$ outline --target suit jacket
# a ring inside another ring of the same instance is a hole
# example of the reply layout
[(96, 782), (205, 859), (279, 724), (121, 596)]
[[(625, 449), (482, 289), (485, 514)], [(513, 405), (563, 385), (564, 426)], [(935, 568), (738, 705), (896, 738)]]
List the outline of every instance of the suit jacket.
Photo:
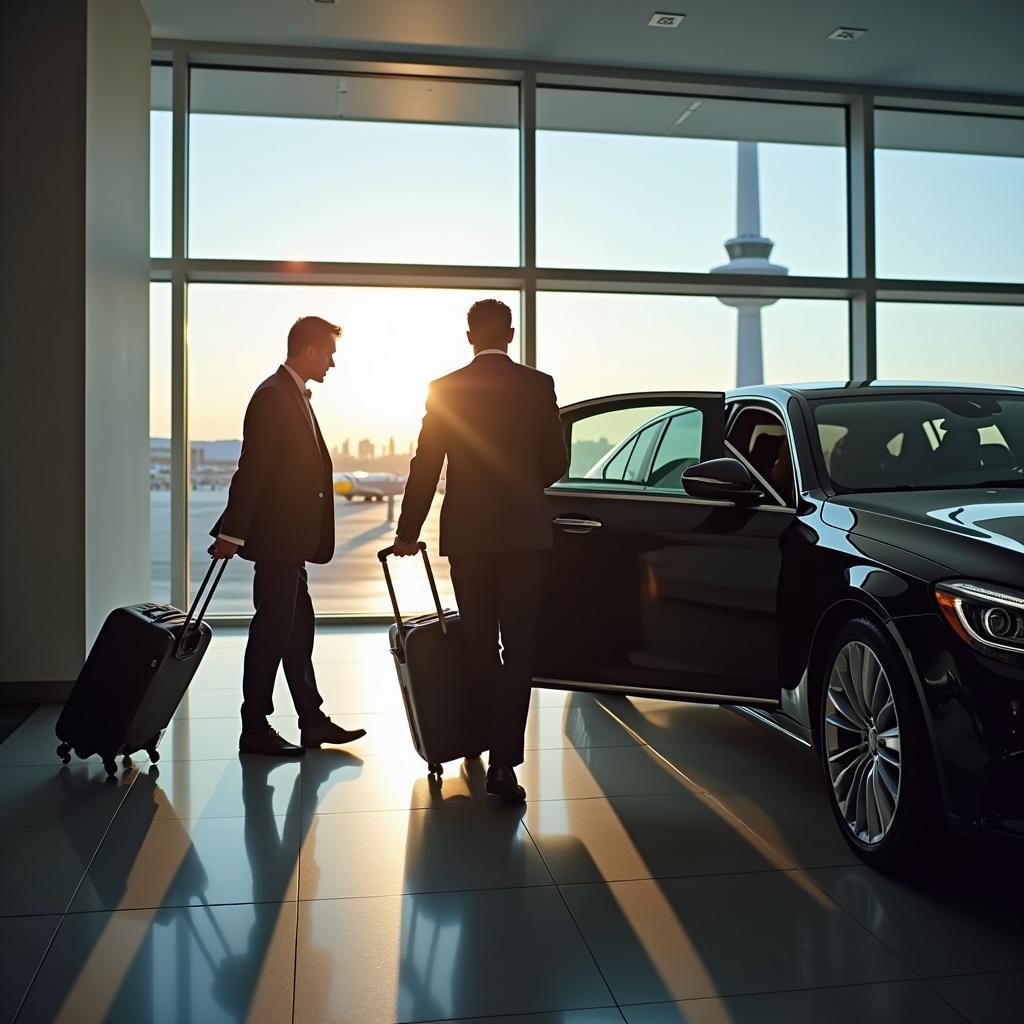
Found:
[(563, 475), (567, 467), (567, 456), (552, 378), (499, 354), (487, 354), (431, 384), (415, 457), (411, 463), (397, 533), (404, 541), (417, 537), (432, 501), (445, 457), (449, 461), (440, 524), (440, 553), (449, 555), (510, 550), (542, 549), (552, 547), (552, 527), (543, 490)]
[(288, 370), (283, 366), (258, 386), (248, 405), (244, 420), (242, 448), (238, 467), (232, 479), (226, 508), (210, 532), (214, 536), (224, 534), (245, 540), (239, 556), (254, 561), (326, 563), (334, 553), (334, 498), (331, 460), (314, 415), (315, 437), (304, 400)]

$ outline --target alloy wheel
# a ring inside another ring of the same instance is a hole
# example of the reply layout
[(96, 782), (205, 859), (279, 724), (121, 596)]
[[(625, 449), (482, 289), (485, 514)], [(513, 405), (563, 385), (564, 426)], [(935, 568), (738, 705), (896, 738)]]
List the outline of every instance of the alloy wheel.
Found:
[(884, 839), (894, 822), (900, 794), (901, 770), (899, 721), (891, 686), (881, 662), (869, 645), (852, 640), (840, 650), (834, 661), (828, 684), (824, 733), (828, 772), (838, 807), (851, 834), (864, 844), (875, 845)]

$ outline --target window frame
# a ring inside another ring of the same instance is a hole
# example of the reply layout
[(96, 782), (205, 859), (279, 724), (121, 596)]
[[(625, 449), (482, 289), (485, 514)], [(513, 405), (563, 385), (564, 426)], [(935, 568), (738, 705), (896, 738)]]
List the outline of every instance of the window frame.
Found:
[[(151, 62), (172, 67), (171, 257), (151, 257), (151, 281), (167, 281), (172, 286), (171, 453), (172, 479), (171, 600), (187, 607), (191, 590), (188, 567), (189, 463), (187, 362), (188, 338), (187, 287), (194, 282), (446, 287), (519, 290), (521, 296), (520, 335), (522, 363), (536, 367), (536, 311), (538, 291), (574, 291), (809, 299), (839, 299), (849, 302), (849, 379), (864, 380), (877, 377), (877, 311), (880, 301), (1024, 306), (1024, 285), (978, 281), (892, 280), (879, 278), (875, 260), (875, 109), (880, 108), (1024, 118), (1024, 100), (1018, 96), (984, 96), (935, 90), (897, 89), (839, 82), (813, 82), (629, 68), (601, 69), (528, 61), (428, 53), (395, 54), (324, 47), (299, 51), (283, 46), (155, 38)], [(327, 74), (401, 76), (518, 84), (519, 96), (521, 266), (513, 267), (316, 263), (292, 264), (266, 260), (209, 260), (188, 258), (188, 127), (190, 70), (194, 67), (323, 72)], [(693, 98), (747, 99), (807, 106), (838, 106), (845, 110), (848, 274), (845, 278), (732, 274), (599, 271), (538, 266), (536, 250), (536, 192), (537, 89), (543, 85), (663, 94)], [(323, 621), (387, 621), (385, 616), (320, 616)], [(793, 427), (784, 410), (780, 413), (794, 457)], [(798, 497), (801, 492), (800, 465), (793, 458)]]

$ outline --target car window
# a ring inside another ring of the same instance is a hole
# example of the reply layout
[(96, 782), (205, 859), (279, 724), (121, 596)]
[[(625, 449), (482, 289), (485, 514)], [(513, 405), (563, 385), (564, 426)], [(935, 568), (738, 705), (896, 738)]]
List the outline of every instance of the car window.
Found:
[(727, 439), (749, 464), (779, 495), (788, 507), (795, 506), (795, 487), (791, 451), (784, 423), (777, 414), (759, 407), (741, 409), (727, 431)]
[(620, 480), (625, 479), (626, 467), (635, 448), (637, 439), (634, 434), (618, 452), (603, 465), (600, 475), (602, 479)]
[(684, 470), (700, 462), (703, 419), (701, 412), (695, 409), (688, 409), (671, 418), (659, 445), (647, 482), (648, 487), (683, 492), (681, 477)]
[(570, 465), (566, 478), (567, 482), (617, 482), (628, 481), (627, 468), (636, 448), (637, 439), (646, 426), (656, 419), (659, 432), (661, 416), (677, 407), (667, 406), (644, 405), (619, 409), (599, 411), (589, 416), (582, 416), (571, 423), (569, 430)]
[(1024, 485), (1024, 399), (1014, 395), (1000, 396), (954, 392), (943, 394), (888, 395), (822, 400), (814, 404), (814, 415), (829, 475), (837, 491), (881, 491), (895, 489)]
[[(627, 482), (642, 482), (643, 474), (653, 448), (664, 427), (663, 421), (659, 421), (647, 427), (637, 435), (636, 441), (627, 463), (622, 479)], [(606, 480), (611, 478), (605, 474)]]

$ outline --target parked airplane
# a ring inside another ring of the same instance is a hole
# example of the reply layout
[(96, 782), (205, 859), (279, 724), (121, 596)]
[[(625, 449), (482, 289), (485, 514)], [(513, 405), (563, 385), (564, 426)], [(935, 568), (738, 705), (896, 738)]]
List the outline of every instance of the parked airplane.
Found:
[(385, 497), (404, 494), (407, 477), (397, 474), (384, 472), (376, 473), (369, 473), (365, 471), (353, 471), (351, 472), (334, 472), (333, 477), (334, 493), (350, 501), (356, 497), (361, 497), (368, 501), (383, 501)]

